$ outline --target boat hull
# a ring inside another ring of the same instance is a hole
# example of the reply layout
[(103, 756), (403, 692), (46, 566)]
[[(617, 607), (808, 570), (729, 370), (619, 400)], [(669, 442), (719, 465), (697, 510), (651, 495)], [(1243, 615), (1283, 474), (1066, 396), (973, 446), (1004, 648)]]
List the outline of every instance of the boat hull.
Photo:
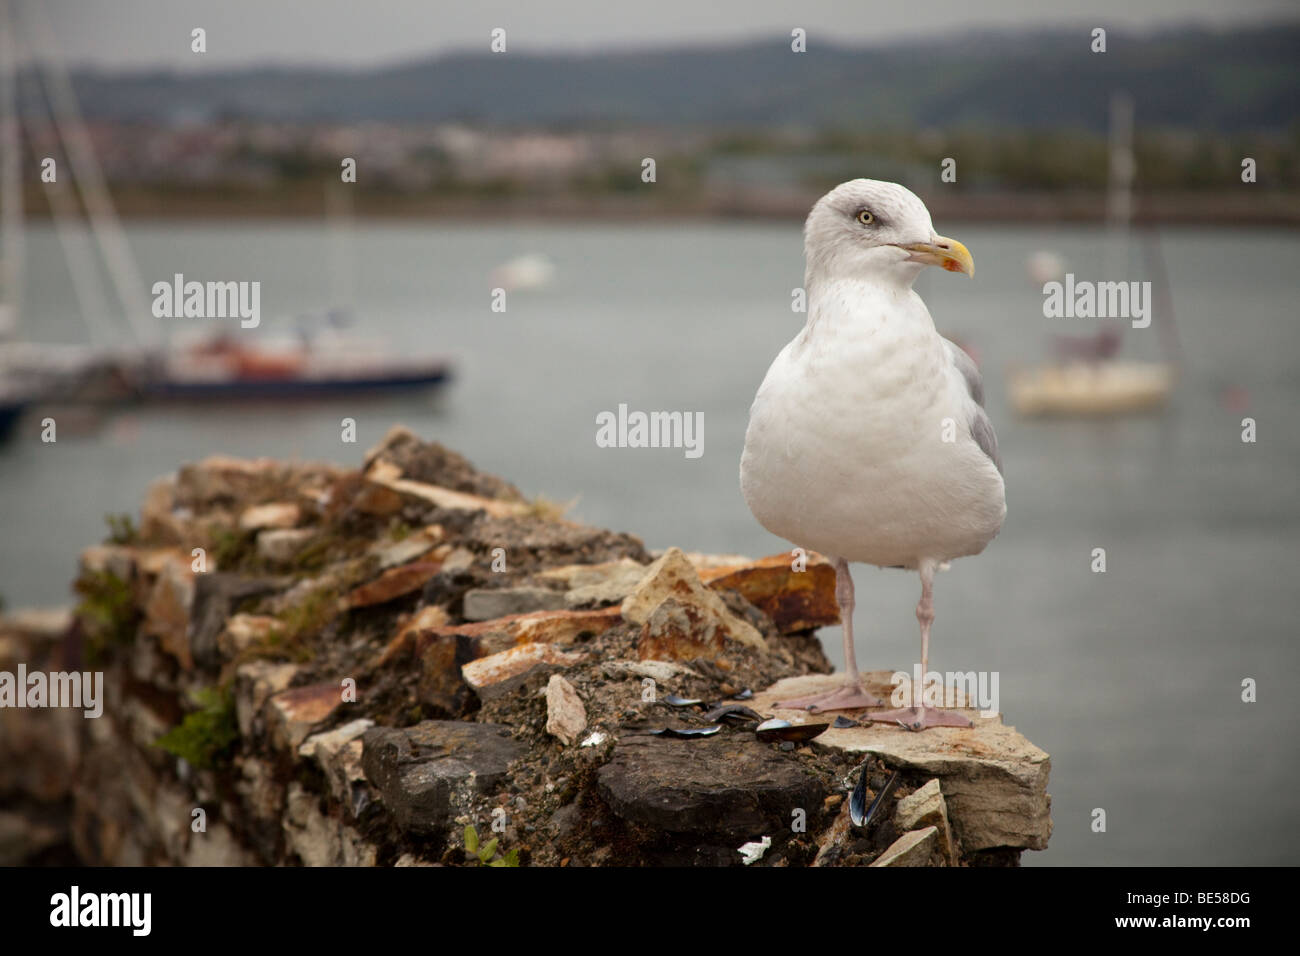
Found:
[(0, 403), (0, 442), (8, 439), (16, 429), (26, 407), (26, 403)]
[(442, 385), (450, 379), (450, 367), (439, 366), (434, 368), (404, 373), (388, 373), (347, 377), (263, 379), (242, 379), (219, 381), (183, 380), (166, 378), (147, 380), (139, 386), (140, 395), (147, 400), (221, 400), (310, 399), (342, 395), (375, 394), (418, 391)]
[(1174, 384), (1173, 368), (1163, 363), (1111, 361), (1107, 362), (1044, 366), (1013, 372), (1009, 382), (1009, 397), (1016, 412), (1025, 417), (1112, 417), (1151, 411), (1162, 407), (1167, 401)]

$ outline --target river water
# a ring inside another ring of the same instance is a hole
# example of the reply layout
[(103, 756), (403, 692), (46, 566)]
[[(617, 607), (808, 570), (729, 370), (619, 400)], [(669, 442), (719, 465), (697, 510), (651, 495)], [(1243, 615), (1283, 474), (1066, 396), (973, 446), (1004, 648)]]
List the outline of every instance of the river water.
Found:
[[(980, 557), (959, 561), (937, 580), (932, 665), (941, 671), (997, 671), (1004, 718), (1051, 754), (1054, 833), (1049, 851), (1025, 856), (1025, 864), (1279, 864), (1300, 862), (1297, 808), (1297, 591), (1293, 573), (1300, 518), (1296, 473), (1300, 458), (1300, 320), (1296, 303), (1300, 235), (1265, 231), (1169, 231), (1162, 236), (1186, 367), (1173, 406), (1163, 415), (1112, 422), (1045, 423), (1016, 420), (1006, 403), (1008, 365), (1038, 358), (1052, 333), (1096, 331), (1102, 320), (1043, 318), (1043, 294), (1027, 279), (1025, 257), (1043, 247), (1060, 252), (1078, 278), (1104, 278), (1101, 231), (938, 223), (969, 246), (979, 266), (974, 280), (930, 269), (917, 285), (941, 328), (977, 349), (1004, 460), (1009, 513), (1002, 533)], [(332, 305), (330, 290), (351, 275), (361, 332), (383, 336), (404, 352), (443, 352), (457, 361), (457, 381), (442, 396), (298, 406), (163, 407), (127, 409), (90, 429), (71, 416), (50, 445), (29, 432), (0, 450), (0, 591), (9, 606), (66, 603), (78, 549), (103, 537), (106, 513), (136, 511), (149, 479), (210, 453), (356, 462), (394, 421), (447, 444), (531, 493), (575, 502), (574, 517), (642, 535), (648, 546), (762, 555), (785, 548), (753, 521), (738, 492), (737, 469), (749, 403), (771, 359), (802, 323), (789, 302), (803, 275), (799, 228), (769, 225), (365, 224), (353, 230), (342, 260), (330, 232), (311, 224), (132, 224), (128, 233), (147, 283), (172, 278), (262, 281), (263, 333), (292, 313)], [(916, 656), (915, 575), (856, 568), (858, 660), (869, 668), (908, 668)], [(58, 242), (49, 229), (33, 228), (28, 243), (27, 332), (40, 341), (75, 341), (86, 337)], [(703, 452), (597, 447), (596, 416), (622, 403), (634, 410), (703, 412)], [(525, 252), (545, 252), (559, 269), (551, 287), (509, 295), (505, 313), (491, 311), (489, 272), (502, 261)], [(1126, 354), (1156, 357), (1159, 319), (1151, 329), (1125, 331)], [(345, 416), (357, 420), (357, 445), (340, 441)], [(825, 630), (828, 653), (840, 664), (839, 630)], [(1257, 442), (1240, 440), (1245, 416), (1257, 421)], [(1258, 702), (1242, 702), (1242, 681), (1257, 680)], [(222, 320), (167, 320), (169, 332)], [(1094, 548), (1106, 548), (1107, 572), (1091, 571)], [(1106, 833), (1091, 829), (1095, 808), (1106, 810)], [(1146, 278), (1136, 258), (1128, 278)]]

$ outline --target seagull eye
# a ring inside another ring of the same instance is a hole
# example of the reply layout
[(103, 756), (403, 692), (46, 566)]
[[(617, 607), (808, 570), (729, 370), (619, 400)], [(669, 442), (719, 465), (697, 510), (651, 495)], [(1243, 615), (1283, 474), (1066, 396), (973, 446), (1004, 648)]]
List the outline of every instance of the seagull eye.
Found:
[(857, 221), (863, 225), (870, 225), (874, 223), (875, 219), (874, 215), (869, 211), (864, 209), (858, 212), (857, 217)]

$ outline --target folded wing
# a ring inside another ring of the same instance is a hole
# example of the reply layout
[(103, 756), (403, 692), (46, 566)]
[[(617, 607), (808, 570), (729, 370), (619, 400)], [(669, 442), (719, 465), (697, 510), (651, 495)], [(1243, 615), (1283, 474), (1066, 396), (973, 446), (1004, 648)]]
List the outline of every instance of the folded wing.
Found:
[(1001, 474), (1002, 466), (997, 440), (993, 427), (983, 407), (984, 395), (982, 377), (973, 359), (961, 348), (945, 337), (944, 342), (952, 367), (963, 382), (971, 399), (968, 423), (969, 434), (977, 445), (993, 462)]

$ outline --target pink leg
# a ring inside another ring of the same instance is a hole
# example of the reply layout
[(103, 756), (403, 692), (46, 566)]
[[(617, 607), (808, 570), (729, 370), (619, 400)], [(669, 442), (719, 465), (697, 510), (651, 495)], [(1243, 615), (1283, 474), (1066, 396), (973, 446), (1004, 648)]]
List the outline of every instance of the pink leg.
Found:
[(776, 703), (777, 707), (804, 709), (814, 712), (867, 708), (881, 706), (883, 702), (866, 691), (857, 668), (852, 628), (852, 618), (855, 605), (854, 589), (848, 562), (836, 557), (833, 561), (836, 571), (836, 598), (839, 609), (843, 632), (846, 668), (846, 681), (842, 686), (832, 691)]
[[(973, 722), (961, 713), (924, 706), (921, 700), (922, 687), (916, 685), (913, 689), (913, 707), (876, 712), (869, 715), (871, 722), (889, 722), (896, 723), (911, 731), (918, 731), (931, 727), (943, 726), (969, 728), (973, 726)], [(928, 661), (930, 630), (935, 616), (932, 597), (933, 583), (937, 562), (921, 561), (920, 566), (922, 594), (916, 610), (921, 634), (921, 672), (923, 682), (928, 672)]]

